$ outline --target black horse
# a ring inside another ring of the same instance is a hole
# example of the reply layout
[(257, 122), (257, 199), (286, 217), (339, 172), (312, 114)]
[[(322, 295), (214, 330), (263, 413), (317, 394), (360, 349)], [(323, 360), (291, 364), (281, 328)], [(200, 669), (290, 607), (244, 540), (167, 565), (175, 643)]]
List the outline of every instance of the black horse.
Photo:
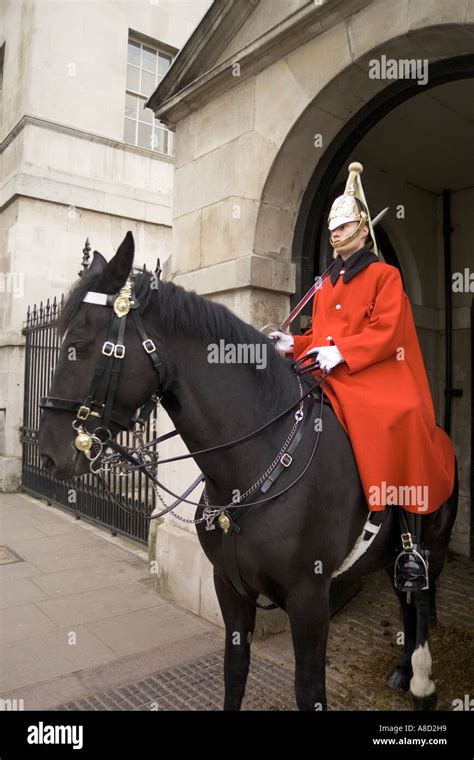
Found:
[[(198, 525), (199, 540), (214, 569), (215, 587), (226, 629), (225, 660), (225, 710), (238, 710), (242, 703), (250, 661), (250, 642), (255, 623), (257, 597), (262, 593), (289, 615), (296, 665), (295, 688), (299, 710), (326, 709), (325, 664), (329, 617), (329, 593), (333, 577), (362, 535), (368, 512), (349, 439), (329, 405), (303, 401), (306, 428), (291, 465), (279, 477), (266, 496), (283, 491), (296, 479), (296, 484), (276, 499), (251, 507), (241, 519), (235, 547), (238, 569), (245, 594), (236, 589), (228, 575), (221, 526), (206, 531), (206, 522)], [(146, 272), (136, 275), (135, 290), (140, 318), (163, 363), (159, 392), (164, 407), (191, 453), (228, 442), (250, 433), (298, 401), (300, 388), (290, 362), (279, 357), (270, 340), (222, 306), (168, 282), (157, 282)], [(91, 266), (70, 293), (58, 325), (60, 334), (65, 335), (49, 395), (79, 400), (86, 397), (109, 330), (111, 309), (82, 301), (87, 291), (116, 295), (126, 281), (133, 265), (134, 243), (129, 232), (109, 263), (96, 251)], [(226, 505), (258, 481), (279, 452), (294, 423), (294, 411), (240, 445), (194, 456), (205, 478), (209, 505)], [(419, 591), (408, 605), (404, 594), (399, 594), (405, 628), (404, 655), (389, 676), (389, 685), (411, 691), (415, 707), (425, 710), (436, 702), (428, 638), (430, 591)], [(89, 471), (89, 459), (74, 446), (73, 412), (48, 409), (42, 415), (39, 437), (42, 464), (58, 479), (70, 479)], [(130, 417), (157, 389), (157, 377), (133, 321), (127, 318), (123, 342), (126, 348), (114, 404)], [(394, 509), (388, 508), (379, 532), (369, 549), (342, 574), (350, 579), (384, 568), (392, 575), (400, 532)], [(457, 478), (452, 496), (439, 510), (423, 518), (423, 537), (430, 550), (430, 587), (432, 591), (443, 566), (457, 506)], [(224, 344), (231, 347), (254, 346), (254, 360), (227, 360), (222, 353), (216, 362), (215, 348)], [(322, 430), (315, 457), (310, 461), (315, 439), (314, 420), (322, 419)], [(82, 425), (90, 431), (101, 422), (90, 417)], [(262, 501), (263, 495), (255, 490), (249, 501)], [(110, 423), (111, 434), (116, 437), (120, 426)], [(196, 520), (203, 515), (203, 505), (196, 509)], [(305, 393), (313, 381), (301, 381)], [(303, 478), (297, 479), (310, 462)]]

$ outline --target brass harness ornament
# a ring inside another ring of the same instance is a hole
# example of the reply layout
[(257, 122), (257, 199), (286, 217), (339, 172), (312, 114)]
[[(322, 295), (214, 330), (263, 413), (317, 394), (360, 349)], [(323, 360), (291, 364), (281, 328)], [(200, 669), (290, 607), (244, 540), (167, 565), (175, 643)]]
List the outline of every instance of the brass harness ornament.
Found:
[(231, 526), (231, 520), (228, 515), (227, 515), (223, 512), (222, 511), (219, 515), (218, 520), (219, 524), (223, 531), (226, 535), (229, 531)]
[(132, 296), (132, 280), (130, 275), (123, 286), (120, 290), (118, 295), (114, 302), (113, 306), (115, 314), (120, 318), (128, 314), (133, 303)]

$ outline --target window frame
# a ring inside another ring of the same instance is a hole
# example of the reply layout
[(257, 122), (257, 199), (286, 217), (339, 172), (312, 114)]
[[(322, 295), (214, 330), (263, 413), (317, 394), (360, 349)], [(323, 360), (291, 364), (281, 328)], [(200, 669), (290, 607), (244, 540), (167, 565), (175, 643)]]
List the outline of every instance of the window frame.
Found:
[[(171, 66), (175, 57), (171, 51), (155, 42), (142, 40), (129, 34), (127, 45), (124, 127), (123, 138), (125, 143), (156, 153), (169, 156), (174, 156), (174, 133), (158, 120), (150, 110), (151, 118), (147, 121), (144, 114), (143, 104), (150, 98), (151, 93), (144, 94), (142, 87), (143, 72), (153, 75), (155, 79), (154, 90), (163, 78)], [(150, 146), (145, 146), (139, 143), (140, 126), (151, 129), (150, 138)], [(143, 56), (144, 49), (155, 53), (155, 70), (145, 66)], [(138, 73), (138, 90), (129, 85), (129, 68), (135, 69)], [(127, 96), (135, 99), (135, 113), (133, 117), (127, 115)], [(137, 63), (130, 59), (130, 45), (137, 46), (139, 50), (139, 62)], [(134, 142), (130, 142), (126, 137), (127, 124), (133, 124)], [(169, 60), (169, 66), (164, 74), (159, 74), (160, 59)]]

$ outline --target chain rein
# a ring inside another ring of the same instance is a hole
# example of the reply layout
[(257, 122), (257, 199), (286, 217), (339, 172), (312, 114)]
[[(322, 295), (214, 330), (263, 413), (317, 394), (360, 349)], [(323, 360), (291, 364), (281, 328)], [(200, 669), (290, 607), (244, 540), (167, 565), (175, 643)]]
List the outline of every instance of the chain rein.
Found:
[[(95, 433), (91, 434), (94, 453), (90, 458), (90, 469), (91, 473), (100, 477), (103, 486), (115, 503), (128, 513), (135, 513), (134, 509), (129, 509), (119, 502), (106, 484), (104, 475), (111, 468), (120, 468), (119, 477), (127, 477), (129, 473), (135, 469), (140, 470), (149, 467), (158, 466), (160, 455), (146, 451), (146, 445), (143, 439), (143, 428), (131, 430), (134, 439), (138, 446), (134, 445), (132, 455), (137, 461), (136, 467), (123, 461), (118, 453), (106, 454), (106, 447), (107, 441), (102, 441)], [(253, 485), (237, 498), (233, 499), (224, 509), (230, 509), (238, 507), (241, 502), (256, 491), (276, 468), (293, 439), (304, 418), (304, 410), (303, 389), (300, 378), (297, 376), (300, 398), (299, 406), (294, 415), (295, 421), (285, 441), (272, 462), (266, 470)], [(203, 499), (205, 507), (203, 517), (197, 519), (184, 517), (174, 512), (176, 507), (168, 511), (174, 518), (183, 523), (196, 525), (205, 521), (209, 524), (222, 512), (223, 508), (212, 509), (205, 488), (203, 494)], [(166, 510), (169, 508), (155, 483), (149, 481), (156, 496)]]
[[(105, 474), (112, 470), (121, 478), (136, 470), (143, 471), (150, 483), (156, 496), (164, 507), (166, 512), (172, 514), (175, 519), (188, 524), (198, 524), (206, 521), (209, 527), (215, 517), (225, 510), (238, 507), (241, 502), (256, 491), (278, 466), (304, 418), (304, 400), (314, 388), (304, 393), (300, 377), (296, 369), (296, 375), (299, 388), (299, 400), (260, 428), (238, 440), (202, 451), (210, 451), (235, 445), (251, 438), (290, 412), (298, 404), (291, 430), (275, 458), (259, 479), (243, 493), (226, 505), (212, 508), (209, 502), (206, 486), (203, 493), (204, 510), (203, 517), (196, 519), (183, 517), (174, 512), (179, 503), (186, 500), (178, 496), (178, 503), (171, 509), (165, 502), (150, 470), (154, 467), (155, 473), (159, 462), (159, 452), (149, 450), (150, 446), (160, 441), (162, 437), (146, 444), (143, 439), (143, 432), (146, 419), (136, 421), (135, 428), (131, 431), (134, 441), (134, 446), (122, 446), (122, 453), (113, 449), (112, 435), (108, 427), (100, 426), (91, 432), (86, 431), (91, 444), (85, 453), (89, 460), (89, 470), (101, 480), (104, 489), (115, 504), (128, 514), (134, 514), (136, 510), (125, 507), (112, 492), (105, 481)], [(132, 304), (134, 304), (132, 292), (132, 276), (130, 276), (114, 302), (114, 312), (124, 320), (119, 338), (123, 338), (125, 318)], [(138, 317), (133, 316), (144, 347), (152, 360), (155, 369), (159, 372), (159, 359), (155, 355), (156, 347), (146, 334)], [(78, 414), (72, 424), (73, 428), (79, 435), (84, 433), (82, 426), (83, 417)], [(124, 358), (125, 346), (109, 342), (113, 349), (122, 348), (122, 353), (118, 358)], [(93, 296), (104, 298), (101, 294), (89, 293), (94, 304), (98, 302)], [(106, 433), (105, 438), (98, 437), (98, 430)], [(126, 455), (133, 459), (136, 464), (127, 461)], [(81, 410), (86, 409), (91, 414), (89, 407), (81, 406)], [(101, 300), (102, 305), (106, 305), (106, 301)], [(301, 359), (294, 364), (300, 365)], [(91, 395), (91, 404), (95, 395)], [(193, 456), (193, 452), (184, 458)]]

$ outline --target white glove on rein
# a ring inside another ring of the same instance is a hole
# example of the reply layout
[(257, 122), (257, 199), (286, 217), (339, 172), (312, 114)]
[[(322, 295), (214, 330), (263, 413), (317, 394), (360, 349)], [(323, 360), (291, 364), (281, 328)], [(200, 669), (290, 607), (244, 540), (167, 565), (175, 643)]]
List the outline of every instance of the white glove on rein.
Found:
[(317, 359), (321, 368), (322, 369), (328, 372), (341, 363), (345, 361), (337, 347), (338, 346), (323, 346), (319, 347), (315, 347), (307, 352), (307, 356), (313, 355), (317, 354)]

